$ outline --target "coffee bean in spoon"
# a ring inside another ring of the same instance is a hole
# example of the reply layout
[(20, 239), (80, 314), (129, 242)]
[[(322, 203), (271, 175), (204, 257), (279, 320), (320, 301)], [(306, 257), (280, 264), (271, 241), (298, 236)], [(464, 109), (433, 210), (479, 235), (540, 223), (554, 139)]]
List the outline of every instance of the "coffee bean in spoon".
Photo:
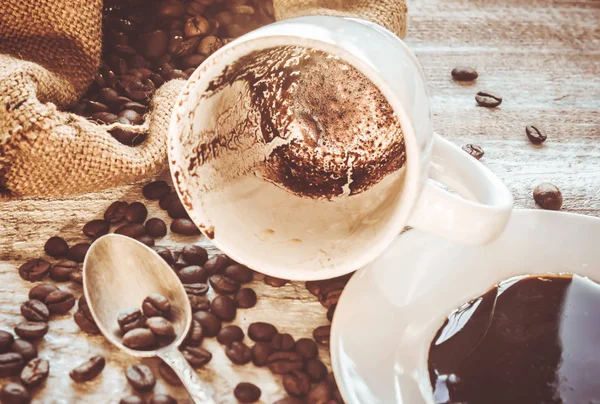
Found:
[(224, 271), (224, 275), (240, 283), (246, 283), (251, 282), (253, 278), (253, 274), (251, 270), (247, 267), (243, 265), (235, 263), (237, 264), (232, 264), (226, 267)]
[(480, 146), (473, 144), (467, 144), (463, 146), (462, 147), (463, 152), (464, 151), (471, 156), (479, 160), (484, 156), (484, 151)]
[(59, 290), (52, 292), (46, 296), (44, 303), (48, 308), (51, 313), (56, 314), (64, 314), (71, 310), (71, 309), (75, 304), (75, 299), (72, 293), (68, 291), (59, 289)]
[(173, 324), (169, 321), (162, 317), (151, 317), (146, 320), (147, 327), (156, 335), (164, 337), (175, 337), (175, 330)]
[(234, 294), (239, 290), (240, 286), (239, 282), (238, 282), (227, 276), (219, 274), (214, 275), (210, 276), (209, 280), (212, 287), (215, 291), (221, 294)]
[(72, 246), (69, 250), (67, 254), (67, 259), (74, 261), (78, 263), (82, 263), (83, 262), (88, 251), (90, 247), (90, 243), (79, 243)]
[(118, 316), (117, 321), (122, 332), (126, 333), (131, 330), (137, 328), (144, 328), (146, 325), (146, 317), (142, 313), (140, 309), (136, 308), (127, 308), (120, 311)]
[(69, 375), (71, 379), (78, 383), (86, 382), (95, 378), (101, 373), (105, 366), (105, 358), (100, 355), (96, 355), (91, 357), (84, 362), (79, 365), (70, 372)]
[(210, 311), (215, 315), (222, 321), (232, 321), (236, 316), (237, 309), (234, 300), (228, 296), (221, 295), (214, 298), (211, 303)]
[(23, 321), (15, 326), (14, 330), (17, 335), (22, 338), (28, 340), (33, 340), (41, 338), (47, 333), (48, 329), (48, 324), (44, 322), (39, 322)]
[(154, 334), (149, 329), (143, 328), (135, 328), (123, 334), (122, 342), (126, 347), (137, 350), (146, 350), (154, 348), (156, 346), (157, 340)]
[(207, 350), (201, 347), (197, 347), (185, 346), (181, 351), (183, 355), (188, 362), (192, 367), (197, 368), (201, 367), (208, 363), (212, 358), (212, 354)]
[(270, 342), (277, 333), (276, 327), (271, 324), (263, 322), (255, 322), (249, 325), (248, 332), (248, 336), (254, 341), (261, 341)]
[(31, 282), (35, 282), (40, 280), (47, 276), (50, 269), (50, 263), (43, 259), (39, 258), (37, 259), (32, 259), (23, 264), (19, 268), (19, 274), (23, 279)]
[(96, 219), (90, 221), (85, 224), (82, 231), (87, 236), (93, 239), (95, 239), (107, 234), (108, 234), (110, 225), (108, 221), (101, 219)]
[(171, 192), (171, 187), (164, 181), (157, 181), (151, 182), (145, 185), (142, 189), (142, 193), (145, 198), (151, 200), (159, 200), (167, 195)]
[(250, 308), (255, 306), (257, 301), (257, 296), (254, 290), (249, 288), (242, 288), (236, 293), (235, 298), (235, 303), (238, 308)]
[(190, 219), (183, 218), (179, 218), (173, 220), (170, 226), (170, 230), (174, 233), (186, 236), (200, 235), (200, 230), (196, 226)]
[(171, 305), (168, 299), (162, 295), (157, 293), (153, 293), (144, 299), (142, 306), (143, 313), (148, 317), (162, 316), (164, 317), (169, 314), (171, 309)]
[(184, 262), (190, 265), (202, 265), (206, 262), (208, 258), (208, 254), (206, 250), (200, 246), (194, 245), (187, 245), (182, 249), (181, 256)]
[(0, 330), (0, 353), (4, 353), (10, 349), (11, 345), (14, 341), (14, 336), (10, 333), (6, 331)]
[(187, 346), (197, 346), (201, 344), (203, 340), (204, 335), (202, 327), (200, 323), (196, 320), (192, 320), (191, 326), (187, 336), (186, 335), (185, 344)]
[(31, 401), (31, 397), (29, 392), (22, 385), (15, 383), (11, 382), (4, 385), (0, 391), (0, 401), (4, 404), (29, 404)]
[(181, 381), (175, 372), (165, 363), (161, 361), (158, 367), (158, 371), (161, 376), (169, 385), (176, 386), (181, 386), (183, 385)]
[(21, 313), (27, 320), (37, 322), (47, 322), (49, 318), (49, 310), (43, 302), (36, 300), (28, 300), (21, 305), (20, 309)]
[(10, 348), (12, 352), (17, 353), (22, 356), (24, 363), (38, 356), (38, 352), (36, 346), (29, 342), (23, 339), (17, 339), (13, 341), (13, 342)]
[(234, 391), (234, 395), (239, 402), (244, 403), (251, 403), (255, 402), (259, 400), (261, 395), (261, 390), (255, 385), (251, 383), (245, 382), (241, 382), (235, 387)]
[(208, 276), (208, 271), (204, 268), (198, 265), (192, 265), (183, 268), (177, 272), (177, 275), (183, 284), (206, 283)]
[(45, 381), (48, 376), (50, 366), (48, 361), (44, 359), (39, 358), (31, 359), (23, 369), (20, 376), (21, 381), (26, 387), (31, 388), (35, 387), (39, 385)]
[(13, 352), (7, 352), (0, 354), (0, 377), (4, 377), (17, 375), (22, 368), (24, 363), (23, 357), (19, 353)]
[(293, 371), (288, 373), (283, 376), (283, 386), (287, 393), (293, 396), (302, 397), (306, 396), (309, 392), (311, 387), (311, 383), (308, 376), (304, 372), (300, 371)]
[(167, 229), (166, 225), (164, 221), (158, 218), (152, 218), (145, 222), (145, 228), (148, 235), (154, 238), (158, 238), (163, 237), (167, 234)]
[(537, 126), (527, 126), (526, 129), (526, 134), (530, 141), (534, 144), (540, 144), (544, 142), (547, 138), (546, 132), (541, 128)]
[(119, 227), (115, 230), (115, 234), (120, 234), (134, 239), (142, 236), (147, 234), (144, 225), (137, 223), (130, 223)]
[(69, 260), (61, 260), (53, 265), (49, 271), (49, 275), (51, 279), (57, 282), (65, 282), (69, 280), (71, 272), (79, 270), (80, 266), (77, 262)]
[(451, 72), (452, 78), (456, 81), (472, 81), (478, 79), (478, 74), (476, 70), (470, 67), (455, 67)]
[(67, 254), (68, 250), (68, 245), (66, 241), (61, 237), (57, 236), (54, 236), (49, 238), (46, 242), (44, 246), (44, 251), (49, 255), (55, 258), (63, 257)]
[(138, 391), (145, 392), (153, 389), (156, 383), (156, 380), (152, 371), (148, 366), (144, 365), (131, 365), (126, 370), (126, 377), (128, 381), (133, 388)]
[(125, 212), (125, 218), (128, 222), (133, 223), (137, 223), (141, 224), (144, 223), (147, 217), (148, 213), (146, 206), (140, 202), (132, 202), (128, 207)]
[(502, 97), (490, 91), (484, 90), (477, 92), (475, 98), (478, 105), (489, 108), (493, 108), (499, 106), (502, 102)]
[(193, 314), (194, 321), (195, 319), (201, 326), (205, 337), (215, 337), (221, 328), (221, 322), (218, 317), (211, 313), (206, 311), (198, 311)]
[(553, 184), (547, 182), (539, 184), (534, 190), (533, 193), (534, 200), (537, 205), (544, 209), (549, 210), (560, 210), (563, 203), (563, 199), (561, 191)]

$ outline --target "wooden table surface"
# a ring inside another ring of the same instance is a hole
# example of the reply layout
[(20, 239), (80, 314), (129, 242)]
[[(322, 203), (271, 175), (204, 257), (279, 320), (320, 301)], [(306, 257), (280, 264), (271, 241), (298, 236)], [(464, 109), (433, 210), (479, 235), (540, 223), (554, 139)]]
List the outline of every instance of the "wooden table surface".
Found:
[[(541, 181), (549, 181), (561, 188), (564, 198), (563, 210), (600, 217), (600, 2), (596, 0), (581, 1), (567, 0), (528, 1), (516, 0), (411, 0), (409, 4), (409, 27), (406, 41), (419, 57), (429, 82), (435, 130), (457, 144), (476, 143), (486, 151), (482, 161), (506, 183), (514, 195), (517, 207), (533, 208), (532, 190)], [(97, 193), (65, 198), (14, 200), (0, 204), (0, 286), (0, 329), (11, 330), (20, 319), (19, 304), (24, 301), (31, 286), (18, 276), (16, 268), (27, 259), (42, 255), (45, 239), (59, 233), (71, 244), (86, 240), (80, 230), (85, 222), (98, 217), (113, 200), (141, 201), (140, 185), (132, 185)], [(123, 377), (124, 367), (138, 361), (120, 353), (100, 337), (89, 337), (80, 332), (70, 313), (51, 321), (49, 333), (39, 345), (40, 356), (51, 360), (51, 374), (44, 387), (35, 392), (35, 402), (78, 402), (101, 403), (115, 402), (132, 391)], [(276, 289), (254, 281), (259, 300), (256, 308), (238, 311), (236, 322), (244, 329), (253, 321), (268, 321), (297, 338), (310, 336), (316, 326), (327, 324), (325, 310), (305, 288), (301, 281)], [(279, 377), (273, 378), (268, 370), (249, 365), (233, 366), (213, 338), (203, 343), (213, 354), (213, 360), (198, 374), (214, 383), (219, 402), (233, 402), (232, 388), (240, 381), (249, 381), (261, 386), (263, 403), (271, 403), (284, 394)], [(105, 353), (108, 364), (101, 377), (83, 386), (72, 383), (67, 372), (86, 357), (96, 353)], [(476, 107), (473, 95), (480, 89), (489, 89), (503, 96), (503, 104), (495, 109)], [(460, 64), (478, 69), (479, 77), (475, 84), (461, 85), (451, 80), (450, 70)], [(549, 139), (541, 146), (533, 146), (525, 137), (525, 125), (537, 124), (546, 130)], [(157, 244), (169, 246), (196, 243), (211, 247), (204, 237), (170, 237)], [(183, 389), (167, 388), (160, 378), (155, 392), (170, 390), (177, 398), (186, 399)], [(150, 217), (167, 217), (155, 203), (149, 203)], [(319, 356), (329, 364), (329, 352), (322, 348)], [(70, 286), (78, 297), (82, 287)]]

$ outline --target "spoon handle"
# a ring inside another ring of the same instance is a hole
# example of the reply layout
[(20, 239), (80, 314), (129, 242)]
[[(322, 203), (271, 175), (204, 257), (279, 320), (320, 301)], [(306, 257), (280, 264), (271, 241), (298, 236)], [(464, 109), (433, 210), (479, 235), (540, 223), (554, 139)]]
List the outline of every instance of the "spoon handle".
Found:
[(165, 350), (160, 350), (157, 354), (166, 364), (170, 366), (180, 379), (184, 385), (193, 401), (196, 404), (215, 404), (215, 402), (211, 396), (211, 387), (199, 379), (195, 371), (176, 347)]

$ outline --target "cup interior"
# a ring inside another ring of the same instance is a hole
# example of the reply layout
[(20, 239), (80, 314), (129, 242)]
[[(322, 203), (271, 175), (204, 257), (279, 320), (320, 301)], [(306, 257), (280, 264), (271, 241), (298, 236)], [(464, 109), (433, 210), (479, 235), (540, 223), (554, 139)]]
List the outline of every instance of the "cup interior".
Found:
[(357, 269), (375, 257), (376, 246), (398, 230), (398, 207), (402, 202), (407, 163), (403, 129), (398, 117), (378, 87), (352, 63), (357, 58), (325, 51), (305, 43), (296, 45), (288, 38), (271, 37), (246, 41), (224, 48), (203, 64), (189, 80), (178, 102), (170, 127), (170, 160), (175, 186), (193, 221), (223, 251), (237, 261), (269, 275), (297, 279), (311, 279), (329, 277)]

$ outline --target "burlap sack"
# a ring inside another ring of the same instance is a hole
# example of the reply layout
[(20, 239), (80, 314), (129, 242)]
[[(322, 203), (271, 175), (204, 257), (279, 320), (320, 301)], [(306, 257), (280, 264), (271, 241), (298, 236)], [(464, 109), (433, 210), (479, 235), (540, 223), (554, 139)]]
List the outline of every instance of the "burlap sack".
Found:
[[(89, 192), (138, 181), (158, 173), (167, 167), (166, 150), (168, 124), (171, 110), (184, 81), (176, 79), (163, 85), (154, 95), (144, 125), (125, 128), (148, 133), (147, 141), (135, 147), (125, 146), (113, 138), (107, 130), (122, 124), (99, 125), (72, 113), (61, 112), (79, 99), (93, 79), (100, 63), (102, 34), (102, 0), (1, 0), (0, 5), (0, 197), (23, 196), (53, 196)], [(403, 37), (406, 29), (406, 6), (403, 0), (273, 0), (276, 20), (306, 15), (329, 15), (361, 17), (378, 23)]]

